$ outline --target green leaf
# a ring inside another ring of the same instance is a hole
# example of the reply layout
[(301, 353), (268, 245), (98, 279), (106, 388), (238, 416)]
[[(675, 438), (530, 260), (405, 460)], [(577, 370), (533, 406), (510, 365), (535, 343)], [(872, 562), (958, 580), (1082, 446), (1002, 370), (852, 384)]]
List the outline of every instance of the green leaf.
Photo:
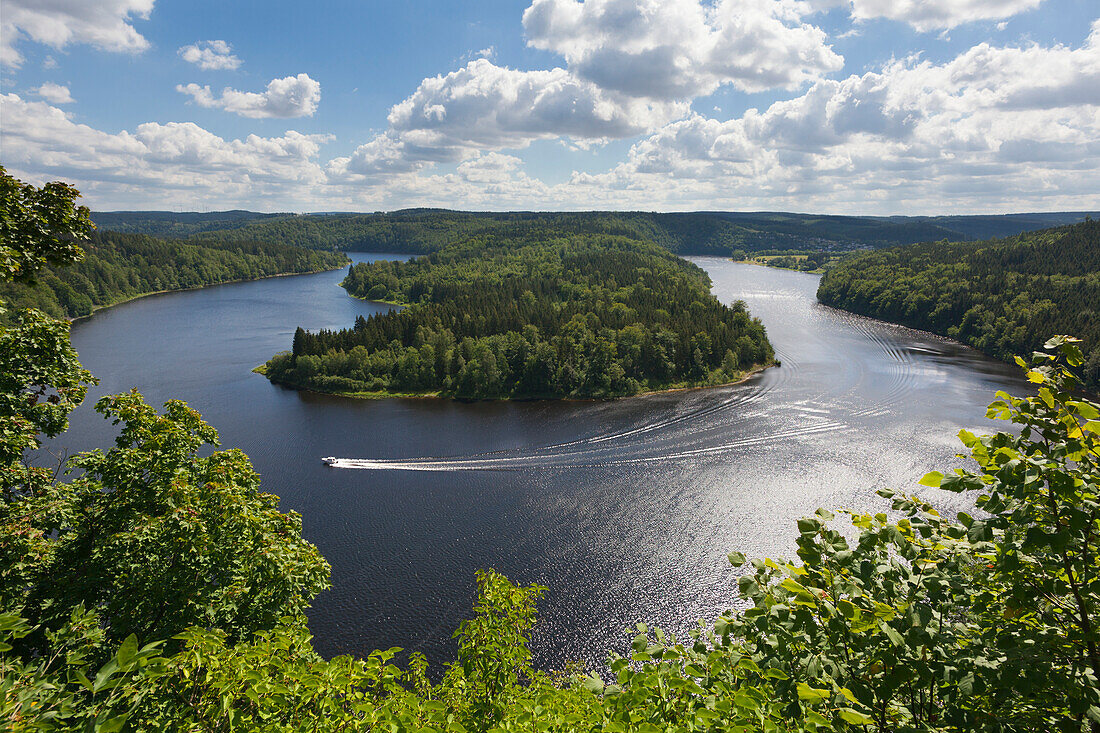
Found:
[(904, 638), (894, 629), (884, 621), (881, 621), (879, 625), (881, 629), (886, 635), (894, 646), (900, 647), (904, 645)]
[(874, 723), (872, 718), (851, 708), (839, 708), (837, 711), (840, 717), (846, 722), (853, 725), (869, 725)]
[(803, 682), (799, 682), (797, 686), (797, 691), (800, 699), (812, 705), (820, 702), (831, 696), (827, 689), (822, 689), (814, 688)]
[(1067, 337), (1063, 335), (1057, 335), (1047, 340), (1044, 344), (1044, 349), (1051, 350), (1058, 348), (1067, 341)]
[(590, 676), (585, 679), (583, 683), (583, 688), (596, 695), (602, 695), (605, 686), (603, 680), (598, 677)]
[(136, 634), (130, 634), (123, 642), (118, 650), (117, 657), (119, 667), (125, 669), (129, 667), (135, 660), (138, 650), (138, 644)]
[(1100, 410), (1098, 410), (1096, 405), (1086, 401), (1070, 401), (1066, 403), (1071, 407), (1074, 408), (1081, 417), (1087, 420), (1094, 420), (1100, 417)]
[(730, 552), (728, 556), (729, 561), (733, 567), (740, 567), (744, 565), (746, 561), (746, 558), (744, 554), (740, 552)]
[(130, 714), (123, 714), (123, 715), (111, 717), (101, 722), (96, 722), (94, 729), (97, 733), (116, 733), (122, 729)]
[(926, 474), (920, 479), (918, 483), (925, 486), (937, 488), (940, 486), (945, 476), (940, 471), (933, 471)]
[(797, 526), (800, 533), (806, 535), (816, 534), (822, 526), (821, 520), (810, 518), (805, 518), (797, 520)]

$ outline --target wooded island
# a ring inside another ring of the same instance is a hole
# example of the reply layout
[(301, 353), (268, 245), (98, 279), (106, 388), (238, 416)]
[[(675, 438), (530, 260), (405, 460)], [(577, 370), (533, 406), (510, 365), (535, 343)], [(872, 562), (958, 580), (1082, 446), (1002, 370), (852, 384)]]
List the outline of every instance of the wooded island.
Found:
[(748, 314), (743, 303), (725, 306), (711, 294), (709, 277), (698, 267), (647, 241), (616, 235), (581, 232), (555, 224), (500, 230), (485, 236), (460, 240), (431, 254), (404, 262), (377, 262), (352, 266), (343, 285), (352, 296), (408, 305), (404, 309), (357, 320), (351, 329), (313, 333), (298, 329), (291, 352), (276, 355), (263, 368), (274, 382), (315, 390), (357, 396), (432, 395), (460, 398), (600, 398), (624, 396), (646, 391), (728, 383), (740, 379), (748, 370), (773, 363), (774, 354), (761, 323)]

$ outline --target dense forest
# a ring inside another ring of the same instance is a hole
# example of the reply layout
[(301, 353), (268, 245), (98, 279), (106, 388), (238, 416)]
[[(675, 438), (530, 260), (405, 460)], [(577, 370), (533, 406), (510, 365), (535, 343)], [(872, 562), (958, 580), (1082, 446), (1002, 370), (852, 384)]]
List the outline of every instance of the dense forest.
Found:
[[(988, 413), (1013, 425), (995, 435), (958, 434), (974, 462), (968, 470), (926, 474), (921, 485), (975, 495), (981, 515), (946, 518), (918, 497), (879, 491), (893, 513), (845, 513), (851, 525), (837, 528), (828, 509), (796, 522), (797, 561), (728, 557), (740, 574), (730, 610), (679, 639), (639, 622), (632, 643), (599, 669), (538, 670), (531, 665), (530, 637), (542, 588), (516, 586), (491, 569), (478, 573), (474, 611), (456, 630), (457, 656), (437, 673), (415, 652), (400, 664), (396, 649), (325, 659), (313, 649), (304, 611), (329, 581), (328, 564), (302, 534), (301, 516), (281, 512), (241, 450), (216, 450), (218, 434), (182, 401), (170, 400), (161, 413), (135, 392), (101, 398), (95, 409), (121, 428), (113, 447), (72, 456), (64, 465), (77, 476), (32, 461), (45, 438), (59, 436), (93, 380), (69, 342), (69, 323), (27, 309), (0, 332), (0, 728), (74, 733), (262, 731), (268, 733), (379, 731), (398, 733), (814, 733), (827, 731), (1032, 733), (1096, 731), (1100, 726), (1100, 574), (1100, 406), (1077, 395), (1072, 371), (1083, 363), (1077, 340), (1055, 337), (1025, 363), (1037, 394), (1022, 399), (999, 394)], [(43, 267), (78, 263), (91, 225), (74, 189), (56, 182), (37, 189), (0, 175), (0, 282), (30, 282)]]
[(230, 229), (243, 226), (255, 220), (275, 218), (284, 218), (291, 215), (284, 213), (267, 214), (240, 210), (229, 210), (216, 212), (129, 211), (95, 212), (91, 214), (93, 222), (99, 230), (106, 230), (126, 233), (147, 234), (160, 237), (186, 237), (212, 230)]
[(992, 356), (1006, 360), (1038, 350), (1049, 333), (1075, 333), (1082, 339), (1086, 362), (1084, 366), (1085, 380), (1094, 388), (1100, 385), (1100, 221), (1090, 219), (1081, 223), (982, 242), (932, 242), (864, 253), (843, 261), (823, 276), (817, 296), (823, 303), (873, 317), (945, 335), (971, 345)]
[(730, 256), (734, 251), (793, 250), (848, 251), (949, 238), (958, 240), (1001, 236), (1084, 219), (1085, 213), (1025, 214), (998, 216), (912, 217), (856, 217), (767, 212), (704, 212), (682, 213), (631, 212), (464, 212), (434, 209), (411, 209), (376, 214), (261, 214), (239, 211), (204, 213), (141, 212), (107, 212), (92, 215), (102, 228), (161, 236), (194, 236), (226, 242), (256, 240), (320, 249), (423, 254), (433, 252), (456, 240), (524, 227), (570, 229), (575, 233), (619, 234), (650, 241), (678, 254)]
[(652, 244), (611, 234), (565, 234), (542, 225), (534, 229), (523, 225), (513, 232), (469, 239), (408, 262), (377, 262), (352, 266), (343, 284), (353, 296), (407, 305), (406, 309), (359, 319), (351, 329), (313, 333), (297, 330), (291, 351), (268, 361), (264, 373), (276, 382), (323, 391), (350, 393), (434, 393), (461, 398), (539, 397), (614, 397), (650, 390), (736, 381), (748, 369), (772, 362), (773, 352), (760, 322), (750, 317), (741, 303), (725, 307), (709, 291), (709, 278), (701, 269)]
[(285, 245), (246, 241), (230, 243), (154, 239), (150, 236), (106, 231), (93, 233), (85, 245), (86, 257), (74, 265), (63, 268), (46, 268), (36, 276), (36, 286), (15, 282), (0, 284), (0, 297), (17, 308), (35, 307), (52, 316), (72, 319), (90, 314), (94, 309), (111, 305), (149, 293), (193, 288), (217, 283), (260, 278), (280, 274), (309, 272), (336, 268), (348, 262), (344, 254), (305, 250)]

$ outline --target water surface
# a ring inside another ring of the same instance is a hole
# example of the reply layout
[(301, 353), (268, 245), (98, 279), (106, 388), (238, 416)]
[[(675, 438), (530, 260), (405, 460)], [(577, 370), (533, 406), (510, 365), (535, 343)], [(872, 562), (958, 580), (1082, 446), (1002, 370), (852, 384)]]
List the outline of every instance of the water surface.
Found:
[[(351, 299), (337, 285), (344, 272), (280, 278), (147, 298), (112, 308), (73, 326), (73, 341), (87, 367), (102, 380), (88, 399), (137, 386), (154, 405), (172, 397), (186, 400), (220, 431), (223, 445), (244, 448), (263, 477), (263, 486), (304, 517), (304, 532), (332, 564), (333, 589), (319, 596), (309, 616), (316, 646), (325, 655), (400, 646), (441, 662), (453, 654), (452, 632), (472, 606), (475, 569), (494, 567), (518, 582), (548, 586), (533, 642), (538, 664), (554, 668), (571, 659), (598, 665), (609, 649), (626, 650), (625, 626), (641, 620), (679, 633), (735, 604), (737, 575), (725, 558), (735, 548), (751, 556), (793, 555), (796, 519), (822, 506), (882, 510), (887, 506), (873, 491), (884, 486), (912, 489), (926, 471), (958, 465), (958, 429), (990, 431), (983, 413), (995, 390), (1025, 391), (1012, 369), (950, 341), (827, 308), (816, 303), (817, 276), (707, 258), (692, 259), (711, 274), (716, 295), (726, 303), (741, 299), (765, 324), (782, 364), (737, 386), (599, 402), (458, 403), (436, 400), (353, 401), (280, 388), (249, 370), (289, 346), (294, 327), (337, 328), (389, 306)], [(63, 442), (69, 451), (108, 445), (115, 432), (86, 406), (77, 412)], [(324, 455), (371, 460), (370, 470), (332, 469), (319, 462)], [(921, 488), (947, 511), (965, 506), (969, 499)]]

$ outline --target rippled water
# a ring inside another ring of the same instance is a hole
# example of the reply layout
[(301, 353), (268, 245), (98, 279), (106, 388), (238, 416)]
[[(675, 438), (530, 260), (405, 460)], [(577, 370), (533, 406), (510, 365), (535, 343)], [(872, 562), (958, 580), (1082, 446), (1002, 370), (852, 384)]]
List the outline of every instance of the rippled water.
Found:
[[(734, 548), (752, 556), (793, 554), (796, 520), (822, 506), (881, 510), (887, 506), (873, 491), (884, 485), (909, 489), (926, 471), (958, 465), (956, 431), (996, 429), (983, 415), (995, 389), (1026, 390), (1011, 368), (947, 340), (826, 308), (815, 301), (817, 276), (695, 257), (712, 276), (715, 294), (725, 302), (741, 299), (764, 321), (782, 364), (733, 387), (639, 397), (611, 402), (456, 403), (436, 400), (351, 401), (279, 388), (248, 370), (288, 345), (295, 326), (338, 328), (386, 307), (353, 299), (336, 287), (343, 272), (274, 279), (143, 299), (108, 310), (74, 326), (73, 339), (86, 365), (103, 381), (97, 395), (137, 387), (153, 402), (184, 398), (220, 430), (224, 445), (243, 447), (263, 476), (263, 486), (304, 517), (304, 530), (333, 566), (333, 589), (319, 596), (309, 616), (317, 647), (327, 655), (400, 646), (442, 661), (453, 653), (452, 632), (471, 607), (475, 569), (494, 567), (518, 582), (548, 586), (533, 642), (538, 664), (555, 668), (571, 658), (598, 665), (609, 649), (625, 650), (624, 626), (641, 620), (678, 632), (735, 604), (736, 574), (725, 558)], [(107, 445), (114, 433), (108, 424), (82, 407), (63, 443), (70, 450)], [(963, 507), (969, 499), (922, 488), (947, 510)], [(318, 459), (331, 454), (361, 469), (328, 468)]]

